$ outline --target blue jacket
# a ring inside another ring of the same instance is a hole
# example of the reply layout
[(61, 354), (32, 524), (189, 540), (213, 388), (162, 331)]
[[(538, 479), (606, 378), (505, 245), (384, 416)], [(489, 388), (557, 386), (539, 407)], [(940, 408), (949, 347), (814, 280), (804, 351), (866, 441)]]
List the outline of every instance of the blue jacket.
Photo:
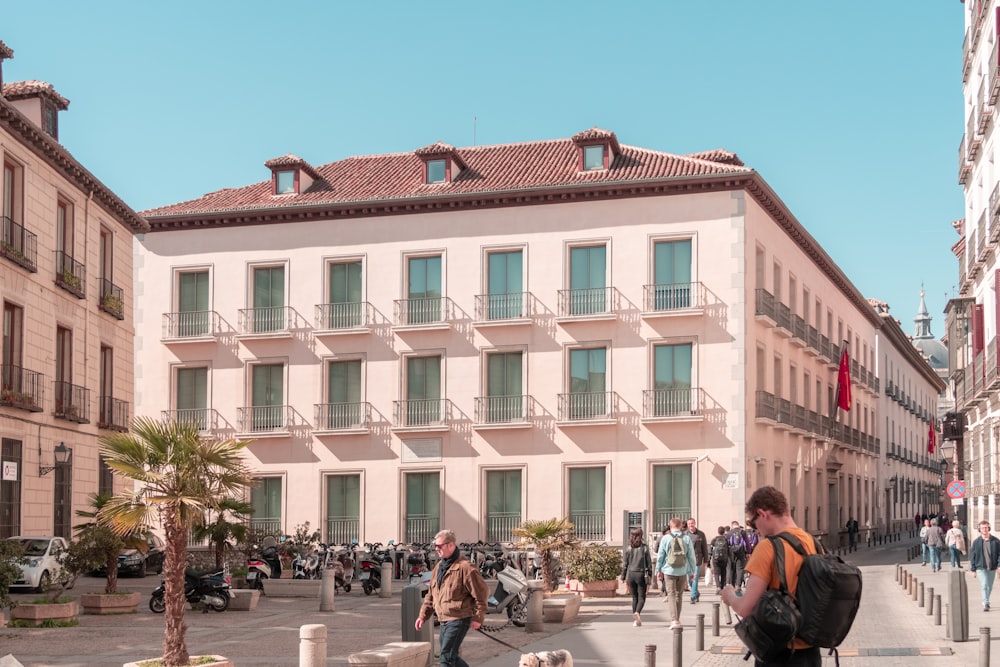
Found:
[(975, 539), (969, 552), (970, 560), (970, 569), (974, 571), (979, 570), (997, 570), (1000, 565), (1000, 540), (996, 536), (990, 535), (989, 540), (991, 552), (991, 563), (984, 563), (983, 554), (983, 540), (981, 536)]
[[(662, 573), (666, 576), (689, 576), (694, 575), (697, 571), (696, 558), (692, 542), (688, 535), (681, 531), (672, 531), (661, 539), (657, 556), (657, 571)], [(685, 545), (686, 561), (686, 567), (683, 569), (672, 567), (666, 564), (669, 546), (674, 539), (682, 539)]]

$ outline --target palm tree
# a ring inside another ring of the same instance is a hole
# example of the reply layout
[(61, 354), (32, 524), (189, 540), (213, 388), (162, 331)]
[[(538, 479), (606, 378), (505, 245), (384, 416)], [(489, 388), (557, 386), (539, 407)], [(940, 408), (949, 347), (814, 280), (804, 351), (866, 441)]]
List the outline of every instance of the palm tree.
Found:
[(553, 590), (554, 579), (553, 566), (553, 552), (574, 546), (579, 543), (574, 530), (574, 524), (565, 517), (561, 519), (555, 518), (540, 520), (526, 520), (518, 527), (512, 529), (512, 533), (519, 538), (518, 544), (532, 547), (541, 554), (541, 565), (544, 591), (549, 592)]
[(130, 433), (116, 433), (99, 438), (100, 452), (114, 472), (135, 481), (136, 491), (119, 494), (108, 501), (99, 513), (98, 520), (123, 536), (158, 519), (164, 528), (166, 548), (164, 568), (165, 631), (163, 663), (165, 667), (180, 667), (188, 664), (189, 658), (185, 641), (184, 606), (184, 579), (189, 529), (203, 522), (205, 512), (218, 509), (222, 499), (240, 495), (251, 482), (251, 474), (242, 459), (242, 451), (250, 442), (230, 439), (216, 440), (202, 438), (193, 424), (137, 418)]
[(78, 541), (87, 545), (101, 561), (106, 570), (105, 594), (117, 593), (118, 569), (118, 556), (123, 549), (134, 548), (144, 552), (148, 549), (148, 526), (141, 526), (131, 533), (120, 535), (109, 527), (96, 522), (99, 512), (113, 497), (109, 494), (93, 494), (90, 498), (91, 510), (76, 510), (77, 516), (91, 520), (73, 527)]
[(210, 522), (206, 520), (203, 524), (194, 526), (192, 533), (194, 539), (199, 541), (206, 540), (214, 546), (215, 556), (215, 566), (217, 570), (223, 569), (225, 550), (231, 541), (239, 544), (245, 541), (249, 533), (247, 519), (255, 511), (251, 504), (236, 498), (229, 497), (221, 500), (216, 509), (215, 520)]

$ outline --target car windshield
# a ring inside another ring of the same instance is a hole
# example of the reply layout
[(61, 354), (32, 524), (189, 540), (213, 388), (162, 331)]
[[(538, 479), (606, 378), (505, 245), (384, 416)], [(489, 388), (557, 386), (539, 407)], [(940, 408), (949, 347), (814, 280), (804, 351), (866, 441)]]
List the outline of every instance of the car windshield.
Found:
[(23, 539), (19, 541), (24, 548), (24, 552), (26, 556), (41, 556), (45, 554), (49, 544), (49, 540), (37, 539)]

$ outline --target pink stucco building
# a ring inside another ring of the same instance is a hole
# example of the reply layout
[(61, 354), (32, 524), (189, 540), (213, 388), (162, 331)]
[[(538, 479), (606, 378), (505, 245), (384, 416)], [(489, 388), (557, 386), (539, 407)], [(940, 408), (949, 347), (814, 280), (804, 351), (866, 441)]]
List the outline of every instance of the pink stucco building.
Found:
[(2, 65), (14, 52), (0, 41), (0, 160), (3, 169), (0, 244), (0, 300), (3, 306), (2, 357), (0, 361), (0, 538), (17, 534), (70, 536), (76, 510), (89, 507), (88, 497), (98, 491), (111, 492), (115, 484), (109, 469), (98, 460), (97, 439), (102, 433), (127, 430), (133, 415), (132, 234), (146, 230), (146, 223), (59, 144), (58, 116), (70, 103), (43, 81), (3, 82)]
[[(253, 439), (246, 453), (261, 482), (251, 492), (257, 524), (286, 532), (307, 521), (329, 541), (428, 541), (440, 526), (455, 529), (462, 540), (509, 540), (510, 528), (524, 519), (569, 515), (584, 539), (620, 543), (631, 523), (659, 531), (669, 517), (695, 515), (707, 530), (743, 516), (744, 498), (759, 484), (775, 484), (789, 494), (797, 521), (813, 532), (839, 532), (850, 515), (878, 526), (921, 511), (916, 493), (888, 494), (884, 470), (889, 424), (879, 416), (883, 396), (877, 369), (891, 356), (895, 383), (905, 384), (910, 410), (891, 425), (914, 462), (905, 472), (914, 481), (938, 480), (920, 456), (940, 382), (905, 337), (884, 335), (887, 320), (870, 305), (757, 173), (724, 150), (681, 156), (620, 144), (614, 133), (594, 128), (567, 139), (459, 148), (438, 142), (411, 152), (354, 157), (315, 167), (292, 154), (266, 161), (259, 182), (144, 212), (151, 231), (136, 238), (137, 414), (195, 421), (208, 435)], [(830, 419), (842, 340), (849, 343), (854, 397), (850, 412)]]

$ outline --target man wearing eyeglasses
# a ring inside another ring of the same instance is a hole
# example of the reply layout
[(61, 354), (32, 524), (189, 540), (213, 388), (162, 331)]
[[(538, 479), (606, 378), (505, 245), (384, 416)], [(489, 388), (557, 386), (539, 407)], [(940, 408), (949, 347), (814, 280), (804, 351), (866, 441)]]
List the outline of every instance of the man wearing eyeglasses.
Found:
[[(807, 553), (815, 553), (812, 537), (796, 525), (789, 513), (787, 499), (779, 490), (770, 486), (758, 488), (747, 501), (745, 508), (748, 525), (763, 537), (774, 536), (786, 531), (798, 539)], [(773, 546), (769, 540), (761, 539), (746, 564), (746, 572), (750, 574), (743, 592), (740, 596), (732, 585), (727, 585), (720, 594), (721, 600), (742, 617), (750, 616), (758, 601), (766, 590), (780, 587)], [(793, 665), (797, 667), (821, 667), (820, 650), (796, 638), (785, 657), (767, 664), (784, 665)], [(794, 549), (787, 547), (784, 551), (786, 580), (789, 592), (794, 598), (798, 582), (798, 575), (803, 559)], [(765, 663), (755, 662), (758, 667)]]
[(980, 534), (972, 543), (969, 563), (974, 577), (979, 581), (982, 595), (983, 610), (988, 612), (990, 608), (990, 597), (1000, 559), (1000, 539), (990, 534), (990, 523), (984, 520), (979, 523), (979, 530)]
[(486, 613), (489, 590), (480, 572), (458, 549), (454, 532), (449, 530), (442, 530), (435, 535), (434, 546), (439, 558), (431, 574), (428, 591), (414, 625), (418, 632), (432, 614), (436, 614), (440, 622), (440, 653), (439, 664), (443, 667), (469, 667), (467, 663), (459, 657), (459, 648), (470, 628), (476, 630), (481, 626)]

